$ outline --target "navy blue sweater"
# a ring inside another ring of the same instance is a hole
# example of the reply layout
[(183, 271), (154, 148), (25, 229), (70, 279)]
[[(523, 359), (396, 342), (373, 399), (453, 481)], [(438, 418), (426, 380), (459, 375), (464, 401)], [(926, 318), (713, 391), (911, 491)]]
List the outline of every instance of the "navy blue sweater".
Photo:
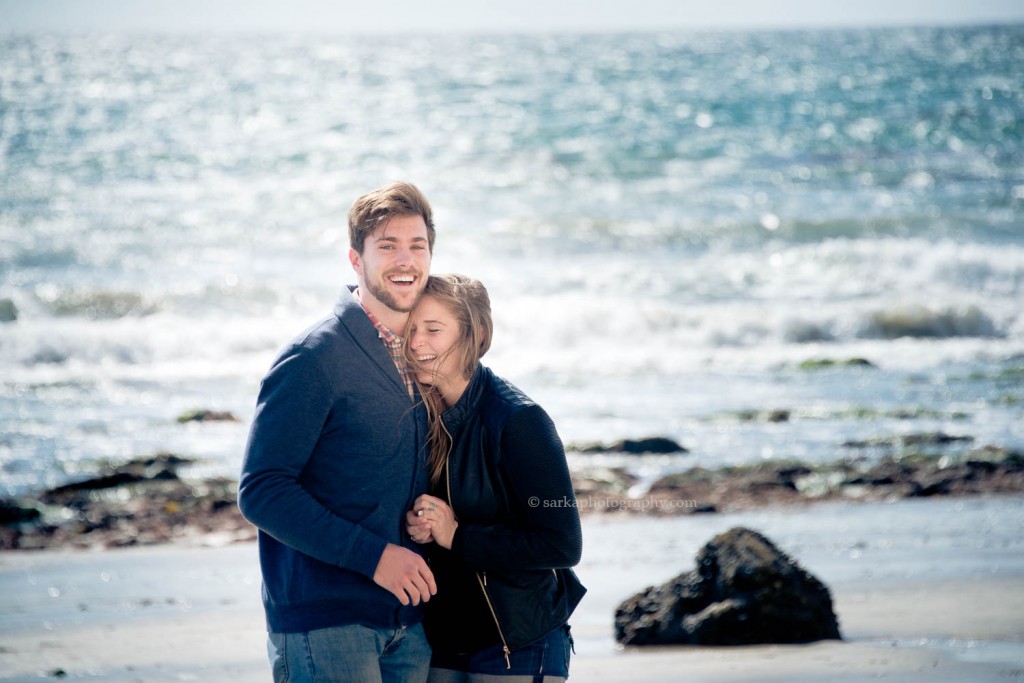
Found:
[(403, 607), (394, 595), (371, 580), (387, 542), (421, 551), (404, 531), (404, 515), (418, 495), (427, 490), (424, 441), (427, 420), (421, 404), (410, 399), (400, 375), (367, 315), (349, 289), (344, 290), (332, 314), (303, 333), (282, 350), (262, 383), (246, 449), (239, 486), (238, 504), (245, 517), (258, 527), (264, 601), (269, 631), (298, 632), (355, 623), (381, 629), (417, 623), (422, 617), (420, 607)]

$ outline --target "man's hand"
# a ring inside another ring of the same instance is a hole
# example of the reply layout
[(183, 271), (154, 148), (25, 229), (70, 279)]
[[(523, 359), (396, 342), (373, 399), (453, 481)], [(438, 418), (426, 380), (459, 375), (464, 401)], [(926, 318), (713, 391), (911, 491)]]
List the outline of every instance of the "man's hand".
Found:
[(418, 605), (429, 600), (438, 590), (432, 573), (422, 557), (409, 549), (389, 543), (385, 548), (373, 576), (374, 582), (394, 594), (403, 605)]

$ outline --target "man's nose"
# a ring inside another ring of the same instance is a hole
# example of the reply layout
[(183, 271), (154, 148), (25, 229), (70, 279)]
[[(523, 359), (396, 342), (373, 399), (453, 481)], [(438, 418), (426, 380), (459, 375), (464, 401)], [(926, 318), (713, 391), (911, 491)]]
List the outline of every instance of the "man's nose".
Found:
[(414, 261), (412, 251), (408, 249), (400, 249), (397, 250), (396, 259), (396, 264), (400, 266), (411, 266)]

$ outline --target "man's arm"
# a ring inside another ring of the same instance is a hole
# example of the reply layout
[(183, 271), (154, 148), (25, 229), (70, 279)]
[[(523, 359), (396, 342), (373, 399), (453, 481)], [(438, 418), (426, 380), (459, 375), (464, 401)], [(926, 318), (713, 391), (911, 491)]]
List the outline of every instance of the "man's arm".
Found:
[(347, 568), (372, 578), (387, 544), (386, 540), (335, 514), (312, 496), (300, 483), (299, 478), (309, 461), (334, 401), (334, 396), (325, 381), (325, 373), (306, 348), (294, 347), (279, 358), (262, 383), (246, 449), (239, 486), (238, 502), (243, 515), (252, 523), (281, 542), (323, 562)]
[(359, 572), (394, 594), (403, 605), (424, 602), (437, 591), (433, 576), (422, 557), (415, 552), (389, 542), (359, 525), (336, 515), (311, 495), (298, 481), (309, 460), (335, 400), (324, 379), (327, 375), (306, 349), (294, 347), (279, 358), (262, 383), (244, 458), (238, 497), (239, 508), (249, 521), (281, 542), (318, 560)]

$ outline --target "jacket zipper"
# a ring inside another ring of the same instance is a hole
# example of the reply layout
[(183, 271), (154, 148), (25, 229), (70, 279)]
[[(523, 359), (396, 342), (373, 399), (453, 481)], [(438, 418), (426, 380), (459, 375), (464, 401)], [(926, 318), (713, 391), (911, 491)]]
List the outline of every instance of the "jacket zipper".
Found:
[[(476, 576), (486, 602), (502, 643), (507, 670), (511, 670), (510, 655), (510, 651), (499, 621), (493, 606), (490, 600), (486, 585), (486, 572), (476, 572)], [(446, 487), (449, 507), (454, 511), (451, 493), (449, 460), (446, 458), (445, 465)]]
[(489, 597), (486, 587), (486, 572), (477, 572), (476, 575), (487, 604), (502, 642), (504, 655), (507, 665), (506, 669), (511, 669), (510, 658), (510, 651), (502, 631), (501, 627), (494, 609)]

